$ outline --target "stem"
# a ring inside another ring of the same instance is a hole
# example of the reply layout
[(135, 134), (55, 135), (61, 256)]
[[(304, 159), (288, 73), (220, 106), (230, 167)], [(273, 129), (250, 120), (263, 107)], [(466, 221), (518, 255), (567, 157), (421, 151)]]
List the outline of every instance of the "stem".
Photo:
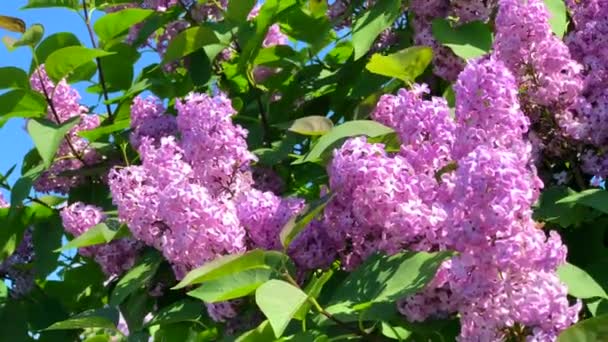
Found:
[[(58, 124), (61, 124), (61, 121), (58, 115), (52, 100), (49, 95), (44, 84), (43, 78), (40, 72), (38, 63), (34, 56), (37, 66), (36, 71), (40, 80), (43, 93), (48, 104), (50, 108), (54, 118)], [(64, 137), (67, 144), (74, 156), (86, 166), (87, 164), (80, 154), (76, 150), (71, 141), (67, 133)]]
[(50, 209), (55, 210), (54, 208), (43, 202), (37, 198), (34, 198), (30, 196), (28, 196), (27, 199), (31, 201), (46, 207)]
[[(354, 328), (343, 322), (328, 312), (318, 303), (316, 299), (312, 297), (308, 297), (308, 300), (318, 312), (337, 324), (339, 326), (346, 330), (351, 332), (360, 336), (368, 336), (369, 334), (364, 331), (360, 331)], [(283, 275), (286, 281), (297, 288), (302, 289), (299, 285), (291, 276), (288, 271), (284, 271)]]
[[(95, 57), (96, 62), (99, 76), (99, 82), (102, 88), (103, 95), (105, 102), (106, 107), (108, 114), (108, 122), (112, 123), (114, 119), (111, 107), (109, 103), (109, 98), (102, 67), (101, 61), (99, 57)], [(89, 36), (91, 41), (92, 47), (96, 49), (97, 47), (94, 34), (91, 26), (90, 19), (87, 7), (87, 0), (82, 1), (83, 6), (83, 10), (85, 22)]]
[[(264, 143), (267, 147), (271, 147), (272, 143), (270, 137), (270, 130), (268, 118), (267, 113), (264, 107), (261, 97), (260, 93), (257, 91), (257, 87), (253, 84), (249, 76), (248, 75), (247, 80), (249, 88), (256, 90), (254, 95), (256, 98), (256, 100), (260, 114), (261, 124), (262, 124), (263, 136)], [(234, 44), (236, 52), (240, 54), (242, 51), (240, 46), (238, 42), (232, 33), (232, 40)]]

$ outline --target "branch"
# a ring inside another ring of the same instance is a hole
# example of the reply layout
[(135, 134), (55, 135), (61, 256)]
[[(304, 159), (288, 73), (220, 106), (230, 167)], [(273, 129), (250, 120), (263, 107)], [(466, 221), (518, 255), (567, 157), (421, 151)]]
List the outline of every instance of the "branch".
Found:
[[(99, 82), (102, 88), (103, 95), (105, 102), (106, 107), (108, 114), (108, 119), (109, 123), (112, 123), (114, 119), (111, 107), (109, 103), (109, 98), (102, 67), (101, 61), (99, 57), (95, 58), (99, 76)], [(91, 42), (92, 47), (96, 49), (97, 47), (94, 34), (91, 26), (90, 19), (87, 6), (87, 0), (82, 0), (85, 23), (87, 28)]]
[[(41, 87), (46, 100), (50, 108), (54, 118), (58, 124), (61, 124), (61, 121), (53, 103), (53, 102), (48, 93), (44, 84), (44, 80), (40, 72), (40, 68), (36, 68), (41, 83)], [(81, 155), (77, 151), (71, 141), (67, 133), (64, 138), (69, 148), (76, 158), (80, 161), (86, 166), (87, 164)]]

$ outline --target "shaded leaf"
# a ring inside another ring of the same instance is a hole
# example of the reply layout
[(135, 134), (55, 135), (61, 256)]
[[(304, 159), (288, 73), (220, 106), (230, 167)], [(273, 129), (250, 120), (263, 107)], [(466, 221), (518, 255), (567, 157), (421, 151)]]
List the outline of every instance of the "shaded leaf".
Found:
[(151, 326), (161, 324), (168, 324), (186, 321), (194, 321), (199, 319), (203, 312), (203, 308), (200, 302), (198, 301), (183, 299), (159, 310), (156, 314), (145, 326)]
[(603, 315), (601, 316), (595, 317), (581, 321), (560, 333), (557, 342), (600, 342), (608, 340), (608, 315)]
[(155, 251), (150, 251), (142, 256), (135, 266), (124, 275), (117, 284), (112, 293), (110, 300), (110, 305), (117, 305), (123, 302), (126, 297), (130, 294), (146, 285), (152, 278), (155, 274), (162, 260), (161, 255)]
[(353, 35), (352, 40), (354, 48), (354, 58), (357, 60), (365, 55), (369, 50), (379, 35), (385, 30), (391, 26), (401, 13), (401, 0), (383, 0), (385, 1), (376, 2), (370, 10), (364, 12), (362, 16), (356, 19), (353, 24)]
[(575, 193), (564, 198), (556, 202), (556, 204), (570, 204), (574, 203), (580, 205), (586, 206), (600, 211), (604, 213), (608, 213), (608, 191), (601, 189), (589, 189), (579, 193)]
[(26, 89), (29, 88), (29, 78), (25, 71), (16, 67), (0, 67), (0, 89), (5, 89), (22, 88)]
[(432, 25), (433, 36), (442, 44), (448, 47), (458, 56), (466, 60), (482, 56), (489, 52), (492, 47), (492, 43), (493, 39), (490, 27), (485, 23), (478, 21), (471, 22), (455, 27), (451, 26), (450, 22), (445, 19), (434, 19)]
[(105, 308), (84, 312), (74, 316), (64, 321), (58, 322), (53, 324), (44, 330), (68, 330), (73, 329), (96, 328), (102, 328), (116, 330), (116, 325), (118, 321), (119, 313), (115, 308)]
[(297, 236), (316, 216), (320, 214), (333, 197), (333, 194), (327, 194), (318, 200), (305, 206), (298, 214), (293, 217), (285, 224), (280, 233), (280, 240), (285, 250)]

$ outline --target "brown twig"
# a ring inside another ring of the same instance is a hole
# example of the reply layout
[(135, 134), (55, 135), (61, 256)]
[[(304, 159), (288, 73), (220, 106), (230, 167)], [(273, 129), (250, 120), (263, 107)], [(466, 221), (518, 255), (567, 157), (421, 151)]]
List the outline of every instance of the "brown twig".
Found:
[[(109, 97), (101, 62), (100, 57), (95, 58), (99, 76), (99, 81), (101, 86), (105, 104), (108, 114), (108, 122), (112, 123), (114, 119), (111, 107), (109, 103)], [(91, 42), (93, 48), (97, 48), (94, 34), (91, 26), (90, 19), (88, 12), (87, 4), (87, 0), (82, 0), (85, 23)]]

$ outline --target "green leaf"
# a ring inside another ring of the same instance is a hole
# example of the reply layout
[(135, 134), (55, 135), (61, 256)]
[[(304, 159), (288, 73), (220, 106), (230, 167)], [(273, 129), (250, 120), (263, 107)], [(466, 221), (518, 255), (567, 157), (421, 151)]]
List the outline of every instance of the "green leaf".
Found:
[(600, 285), (585, 271), (569, 263), (565, 263), (558, 268), (557, 273), (561, 281), (565, 283), (568, 287), (568, 293), (574, 297), (584, 299), (596, 297), (599, 297), (608, 299), (608, 295)]
[(407, 339), (412, 333), (412, 332), (400, 326), (394, 326), (386, 322), (382, 321), (381, 326), (380, 332), (381, 330), (382, 335), (388, 338), (397, 340), (402, 341)]
[(555, 223), (565, 228), (576, 225), (583, 222), (590, 221), (596, 218), (600, 213), (582, 205), (578, 205), (576, 202), (560, 203), (560, 200), (577, 193), (571, 189), (566, 187), (549, 187), (542, 192), (539, 201), (534, 207), (534, 219), (540, 221)]
[(29, 88), (29, 79), (27, 73), (23, 70), (16, 67), (0, 67), (0, 89), (8, 89), (21, 88), (25, 89)]
[[(255, 30), (252, 35), (248, 35), (240, 38), (242, 48), (241, 57), (239, 61), (238, 68), (239, 71), (246, 71), (247, 68), (256, 57), (260, 50), (263, 42), (272, 24), (276, 22), (276, 18), (283, 12), (296, 4), (296, 0), (265, 0), (254, 22), (255, 26)], [(240, 35), (244, 30), (239, 30)]]
[(385, 30), (391, 26), (401, 13), (401, 0), (385, 0), (376, 3), (370, 10), (365, 11), (363, 15), (355, 20), (353, 26), (353, 35), (352, 40), (354, 47), (354, 58), (357, 60), (364, 56), (369, 50), (379, 35)]
[(55, 252), (59, 252), (76, 248), (80, 248), (90, 246), (101, 244), (105, 244), (110, 242), (115, 239), (119, 238), (122, 233), (120, 230), (116, 231), (109, 228), (106, 224), (102, 222), (92, 227), (87, 230), (82, 234), (70, 241)]
[(275, 333), (275, 337), (279, 338), (283, 333), (291, 320), (308, 298), (307, 294), (298, 288), (286, 282), (278, 280), (270, 280), (257, 289), (255, 296), (257, 305), (267, 318)]
[(95, 141), (112, 133), (123, 130), (129, 128), (130, 124), (130, 120), (121, 120), (105, 126), (100, 126), (94, 129), (90, 130), (79, 131), (78, 134), (79, 136), (83, 137), (92, 142)]
[[(79, 40), (74, 34), (67, 32), (60, 32), (51, 35), (45, 38), (36, 48), (36, 55), (37, 59), (40, 64), (44, 64), (49, 55), (51, 55), (55, 51), (65, 47), (72, 46), (79, 46), (82, 44)], [(32, 63), (31, 71), (34, 69), (34, 63)]]
[(35, 225), (33, 233), (33, 242), (36, 258), (34, 258), (34, 267), (36, 274), (39, 279), (44, 279), (57, 268), (59, 254), (54, 252), (56, 249), (61, 247), (63, 233), (63, 229), (60, 217), (55, 215), (49, 219)]
[(608, 314), (581, 321), (560, 333), (557, 342), (600, 342), (608, 340)]
[(215, 303), (234, 299), (246, 296), (254, 292), (259, 287), (267, 281), (276, 277), (275, 272), (269, 269), (249, 269), (241, 272), (229, 274), (220, 278), (206, 281), (199, 287), (192, 291), (188, 292), (188, 295), (202, 300), (209, 303)]
[(333, 194), (327, 194), (318, 200), (306, 205), (299, 214), (293, 217), (285, 224), (280, 233), (280, 240), (285, 250), (297, 236), (316, 216), (320, 214), (333, 197)]
[(19, 89), (15, 89), (0, 95), (0, 119), (3, 121), (15, 117), (37, 117), (45, 115), (47, 110), (47, 103), (43, 96), (36, 92), (29, 90)]
[(0, 28), (8, 30), (13, 32), (24, 33), (26, 29), (26, 25), (24, 21), (18, 18), (9, 16), (0, 15)]
[(319, 138), (317, 142), (304, 158), (292, 164), (298, 164), (306, 162), (313, 162), (321, 160), (323, 156), (327, 154), (343, 142), (345, 138), (364, 135), (370, 137), (375, 137), (393, 132), (391, 128), (385, 126), (375, 121), (367, 120), (358, 120), (354, 121), (350, 121), (335, 127), (328, 133)]
[(151, 15), (154, 11), (148, 9), (134, 8), (129, 8), (104, 15), (96, 21), (93, 27), (100, 40), (105, 42), (109, 42), (127, 33), (130, 28), (143, 21)]
[(74, 316), (64, 321), (58, 322), (53, 324), (44, 330), (69, 330), (74, 329), (97, 328), (116, 330), (116, 323), (118, 322), (119, 312), (114, 308), (105, 308), (84, 312)]
[(549, 22), (554, 33), (557, 36), (561, 39), (564, 35), (567, 30), (568, 23), (566, 6), (563, 0), (544, 0), (545, 5), (550, 14)]
[[(139, 53), (135, 48), (124, 43), (118, 43), (111, 46), (107, 51), (112, 52), (115, 54), (99, 58), (102, 65), (107, 92), (113, 92), (130, 89), (134, 74), (134, 65), (140, 57)], [(92, 89), (96, 92), (100, 94), (103, 92), (103, 88), (98, 84)]]
[(332, 121), (326, 117), (322, 116), (307, 116), (286, 123), (280, 124), (275, 125), (276, 127), (286, 129), (289, 131), (297, 133), (303, 135), (312, 136), (316, 136), (325, 134), (331, 130), (334, 126)]
[(74, 10), (80, 10), (80, 1), (76, 0), (28, 0), (28, 2), (22, 9), (46, 8), (58, 7), (62, 7)]
[(40, 24), (34, 24), (27, 29), (23, 34), (22, 37), (13, 43), (13, 47), (24, 46), (28, 46), (35, 47), (39, 43), (42, 38), (44, 34), (44, 27)]
[(275, 340), (275, 336), (272, 328), (268, 320), (266, 320), (257, 327), (244, 333), (237, 338), (236, 338), (235, 342), (260, 342), (271, 341)]
[(357, 311), (373, 310), (373, 305), (385, 303), (394, 306), (394, 302), (399, 299), (418, 292), (422, 289), (431, 281), (442, 262), (454, 255), (452, 252), (438, 252), (434, 253), (420, 252), (404, 252), (390, 256), (375, 254), (369, 257), (365, 262), (349, 275), (331, 299), (326, 309), (329, 313), (336, 314), (338, 318), (348, 321), (356, 320), (361, 318)]
[(22, 177), (17, 180), (12, 189), (11, 194), (11, 207), (15, 207), (21, 205), (24, 200), (29, 196), (33, 184), (33, 180), (29, 177)]
[[(313, 275), (313, 277), (303, 291), (309, 296), (307, 297), (316, 299), (320, 294), (324, 286), (332, 277), (334, 272), (330, 268), (330, 270), (324, 272), (319, 276)], [(293, 317), (299, 320), (305, 320), (307, 313), (311, 309), (312, 305), (311, 301), (307, 301), (307, 302), (303, 304), (298, 312)]]
[(189, 272), (173, 289), (179, 289), (191, 285), (220, 278), (232, 274), (251, 269), (270, 269), (279, 262), (287, 258), (284, 254), (273, 251), (256, 250), (251, 251), (243, 254), (236, 254), (224, 256), (207, 263), (200, 267)]
[(397, 78), (407, 83), (412, 83), (419, 76), (423, 73), (432, 60), (433, 53), (431, 48), (422, 46), (414, 46), (386, 56), (375, 53), (366, 66), (366, 69), (373, 73), (393, 78)]
[(237, 24), (240, 24), (247, 20), (249, 14), (252, 10), (256, 4), (257, 0), (229, 0), (228, 6), (226, 14), (226, 18), (232, 21)]
[(96, 58), (110, 55), (114, 53), (96, 49), (91, 49), (80, 46), (69, 46), (57, 50), (51, 53), (46, 60), (45, 67), (48, 75), (52, 80), (56, 82), (73, 73), (76, 69), (89, 63)]
[(130, 294), (146, 285), (152, 278), (155, 274), (162, 260), (161, 255), (155, 251), (151, 251), (151, 252), (144, 254), (133, 268), (123, 276), (117, 284), (112, 293), (110, 300), (110, 305), (117, 305), (123, 302), (126, 297)]
[(604, 213), (608, 213), (608, 191), (601, 189), (591, 189), (580, 192), (573, 194), (562, 199), (556, 202), (556, 204), (576, 204), (586, 206), (600, 211)]
[(285, 32), (290, 37), (298, 41), (309, 43), (312, 47), (313, 53), (319, 51), (330, 43), (335, 39), (335, 34), (332, 30), (332, 25), (327, 16), (321, 16), (315, 17), (309, 12), (295, 5), (279, 17), (281, 31)]
[(27, 208), (19, 207), (21, 208), (0, 208), (0, 262), (13, 253), (22, 239), (26, 227), (29, 226), (31, 213)]
[(32, 138), (40, 156), (44, 162), (44, 166), (48, 167), (52, 164), (57, 150), (64, 136), (79, 122), (79, 116), (66, 121), (60, 125), (57, 125), (51, 121), (40, 119), (33, 119), (28, 121), (27, 126), (28, 133)]
[(162, 324), (168, 324), (186, 321), (197, 321), (202, 316), (203, 308), (199, 301), (185, 299), (174, 303), (158, 311), (154, 317), (145, 326), (150, 326)]
[(492, 47), (492, 43), (493, 39), (491, 30), (488, 24), (478, 21), (471, 22), (455, 27), (451, 26), (450, 22), (445, 19), (434, 19), (432, 25), (433, 36), (442, 44), (448, 47), (458, 56), (466, 60), (482, 56), (489, 52)]
[[(227, 47), (226, 44), (222, 43), (213, 29), (207, 26), (198, 26), (196, 27), (189, 28), (179, 33), (176, 37), (172, 39), (163, 58), (163, 63), (171, 62), (191, 54), (199, 50), (204, 48), (210, 61), (216, 58), (216, 56), (223, 48)], [(214, 50), (216, 52), (209, 53)]]

